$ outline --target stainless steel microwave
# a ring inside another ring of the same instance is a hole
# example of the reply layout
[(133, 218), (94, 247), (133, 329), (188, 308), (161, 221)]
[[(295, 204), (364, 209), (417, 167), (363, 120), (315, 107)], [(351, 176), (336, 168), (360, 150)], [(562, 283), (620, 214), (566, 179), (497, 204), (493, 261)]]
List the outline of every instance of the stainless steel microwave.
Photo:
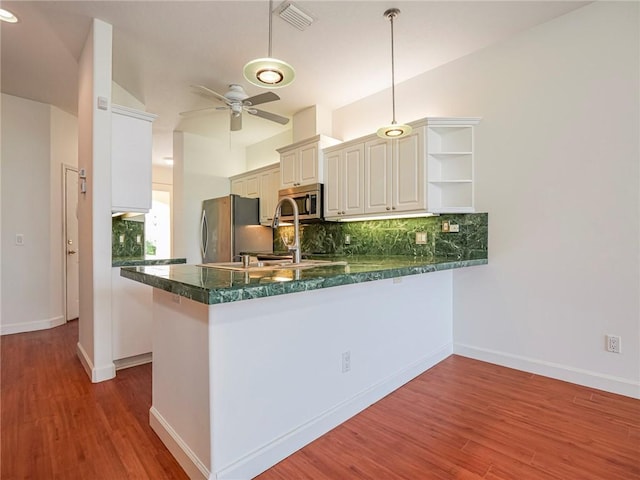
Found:
[[(279, 199), (285, 197), (289, 197), (293, 199), (298, 207), (299, 215), (299, 221), (304, 222), (309, 222), (322, 220), (323, 216), (323, 185), (320, 183), (279, 190)], [(288, 202), (282, 202), (280, 210), (281, 215), (280, 220), (288, 222), (293, 222), (294, 218), (293, 211), (293, 206)]]

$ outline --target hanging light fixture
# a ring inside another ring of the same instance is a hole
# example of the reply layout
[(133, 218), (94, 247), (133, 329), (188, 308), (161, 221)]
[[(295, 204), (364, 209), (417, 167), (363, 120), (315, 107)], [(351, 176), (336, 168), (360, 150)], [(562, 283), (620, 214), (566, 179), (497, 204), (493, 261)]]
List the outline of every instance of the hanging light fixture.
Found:
[(0, 21), (3, 21), (9, 23), (16, 23), (18, 22), (18, 18), (10, 11), (2, 8), (0, 8)]
[(391, 124), (380, 128), (376, 131), (378, 136), (386, 139), (401, 138), (411, 133), (412, 129), (409, 125), (397, 124), (395, 116), (395, 88), (394, 65), (394, 32), (393, 27), (395, 18), (400, 14), (400, 10), (396, 8), (391, 8), (384, 12), (383, 16), (390, 20), (391, 28), (391, 62), (392, 84), (392, 110), (393, 116)]
[(292, 66), (281, 60), (272, 57), (272, 0), (269, 0), (269, 34), (268, 57), (256, 59), (249, 62), (244, 66), (244, 77), (251, 83), (257, 86), (267, 88), (278, 88), (286, 86), (293, 82), (295, 76), (295, 72)]

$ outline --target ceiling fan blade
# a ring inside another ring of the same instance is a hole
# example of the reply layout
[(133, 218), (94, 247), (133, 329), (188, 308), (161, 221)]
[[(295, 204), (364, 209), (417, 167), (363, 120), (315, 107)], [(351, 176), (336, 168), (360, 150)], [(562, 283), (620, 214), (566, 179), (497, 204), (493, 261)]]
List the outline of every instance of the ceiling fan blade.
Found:
[(289, 121), (289, 119), (285, 117), (269, 112), (257, 109), (251, 109), (256, 111), (255, 112), (249, 111), (247, 112), (251, 114), (268, 120), (273, 121), (282, 125), (286, 125)]
[[(208, 114), (217, 110), (221, 107), (210, 107), (206, 108), (198, 109), (182, 112), (180, 112), (179, 115), (184, 117), (188, 117)], [(222, 108), (226, 109), (226, 107), (222, 107)]]
[(270, 92), (265, 92), (245, 99), (243, 102), (244, 105), (251, 106), (257, 105), (273, 101), (279, 100), (281, 98), (273, 92), (269, 91)]
[(192, 85), (196, 92), (208, 98), (212, 97), (227, 104), (228, 99), (222, 95), (212, 90), (207, 87), (200, 85)]
[(230, 117), (230, 130), (233, 131), (238, 131), (242, 129), (242, 115), (240, 114), (236, 114), (232, 113)]

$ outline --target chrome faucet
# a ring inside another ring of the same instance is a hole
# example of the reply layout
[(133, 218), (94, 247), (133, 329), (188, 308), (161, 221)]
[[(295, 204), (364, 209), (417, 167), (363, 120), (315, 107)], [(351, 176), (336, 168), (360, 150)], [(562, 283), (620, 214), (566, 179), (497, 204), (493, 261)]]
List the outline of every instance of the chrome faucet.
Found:
[(301, 254), (299, 232), (299, 211), (296, 202), (290, 197), (285, 196), (281, 198), (276, 206), (274, 216), (272, 223), (272, 228), (277, 228), (279, 224), (279, 221), (281, 206), (286, 200), (293, 206), (294, 222), (294, 242), (292, 246), (285, 243), (285, 245), (289, 251), (293, 253), (293, 263), (298, 265), (301, 261)]

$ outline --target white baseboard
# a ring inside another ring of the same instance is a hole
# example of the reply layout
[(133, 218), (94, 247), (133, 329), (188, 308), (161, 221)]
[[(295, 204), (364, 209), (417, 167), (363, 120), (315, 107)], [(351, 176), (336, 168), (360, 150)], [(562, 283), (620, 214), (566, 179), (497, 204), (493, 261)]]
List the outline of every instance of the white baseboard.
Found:
[(273, 440), (261, 448), (241, 458), (235, 462), (215, 472), (217, 480), (228, 480), (249, 479), (258, 475), (293, 453), (326, 433), (424, 372), (452, 354), (452, 346), (450, 343), (389, 377), (339, 404), (282, 436)]
[(80, 343), (76, 343), (76, 349), (77, 355), (85, 371), (90, 378), (92, 383), (96, 383), (111, 379), (115, 377), (115, 366), (113, 362), (103, 367), (98, 368), (94, 366), (92, 361)]
[(150, 426), (160, 438), (161, 440), (188, 475), (190, 479), (209, 480), (210, 473), (206, 466), (199, 460), (195, 454), (181, 438), (157, 410), (152, 406), (149, 413), (150, 422)]
[(22, 333), (48, 329), (65, 324), (65, 320), (64, 316), (58, 316), (48, 319), (41, 320), (0, 325), (0, 335), (4, 335)]
[(148, 353), (142, 354), (115, 360), (114, 361), (116, 371), (128, 368), (145, 364), (152, 362), (152, 353), (150, 352)]
[(573, 367), (493, 350), (456, 343), (453, 349), (455, 354), (507, 367), (593, 388), (634, 398), (640, 399), (640, 382)]

